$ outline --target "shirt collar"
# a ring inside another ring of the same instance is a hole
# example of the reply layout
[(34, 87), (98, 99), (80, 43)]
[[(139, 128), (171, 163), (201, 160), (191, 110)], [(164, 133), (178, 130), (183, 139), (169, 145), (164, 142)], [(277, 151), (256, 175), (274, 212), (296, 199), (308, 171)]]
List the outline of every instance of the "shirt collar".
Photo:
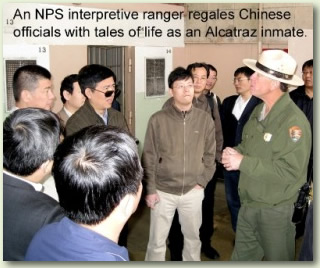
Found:
[(70, 118), (72, 115), (72, 113), (65, 108), (65, 105), (63, 108), (65, 112), (68, 116)]
[(10, 172), (5, 170), (3, 170), (3, 172), (10, 176), (11, 177), (12, 177), (18, 180), (25, 182), (29, 184), (38, 192), (42, 192), (43, 190), (43, 185), (41, 183), (37, 183), (29, 181)]
[(19, 109), (21, 109), (16, 106), (15, 106), (11, 108), (9, 112), (10, 113), (12, 113), (17, 110)]
[(108, 110), (106, 109), (103, 115), (101, 115), (97, 113), (103, 120), (106, 125), (108, 125)]

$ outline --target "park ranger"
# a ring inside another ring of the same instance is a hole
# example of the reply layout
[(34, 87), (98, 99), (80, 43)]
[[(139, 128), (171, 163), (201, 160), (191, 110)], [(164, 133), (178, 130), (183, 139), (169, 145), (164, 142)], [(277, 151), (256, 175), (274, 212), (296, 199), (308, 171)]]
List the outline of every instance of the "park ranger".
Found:
[(256, 72), (251, 77), (251, 93), (264, 101), (256, 107), (244, 128), (241, 144), (234, 148), (227, 147), (223, 152), (222, 163), (227, 170), (240, 170), (239, 194), (241, 202), (241, 207), (239, 212), (235, 244), (231, 260), (242, 260), (247, 261), (252, 260), (291, 261), (295, 258), (295, 225), (291, 222), (293, 211), (293, 205), (297, 198), (299, 189), (306, 180), (308, 163), (311, 146), (311, 134), (310, 125), (303, 113), (291, 100), (287, 91), (289, 85), (298, 86), (303, 84), (302, 80), (294, 74), (296, 69), (296, 62), (290, 55), (280, 50), (269, 50), (261, 53), (258, 61), (249, 59), (244, 59), (243, 63)]

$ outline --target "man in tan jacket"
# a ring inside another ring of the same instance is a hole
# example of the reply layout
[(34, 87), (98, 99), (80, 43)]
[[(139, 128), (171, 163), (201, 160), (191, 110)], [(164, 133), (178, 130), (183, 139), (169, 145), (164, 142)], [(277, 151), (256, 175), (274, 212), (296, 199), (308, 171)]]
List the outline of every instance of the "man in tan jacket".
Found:
[(145, 139), (142, 162), (145, 169), (146, 195), (146, 201), (151, 210), (150, 234), (145, 261), (165, 261), (166, 241), (175, 211), (178, 210), (184, 238), (183, 261), (200, 261), (201, 242), (199, 236), (199, 230), (202, 220), (202, 211), (201, 207), (205, 188), (215, 169), (215, 152), (216, 148), (214, 122), (208, 113), (192, 106), (192, 102), (194, 95), (193, 79), (191, 73), (180, 67), (174, 70), (169, 76), (169, 91), (173, 98), (173, 104), (154, 114), (149, 121)]
[[(188, 65), (187, 69), (192, 75), (194, 82), (194, 91), (193, 106), (209, 113), (213, 120), (215, 125), (216, 153), (216, 163), (220, 162), (222, 152), (223, 142), (222, 128), (221, 123), (218, 104), (207, 89), (206, 85), (210, 76), (214, 75), (216, 78), (216, 70), (213, 75), (208, 64), (196, 62)], [(217, 178), (213, 173), (212, 178), (206, 186), (204, 199), (202, 205), (202, 224), (200, 230), (200, 237), (202, 244), (202, 251), (209, 259), (218, 259), (220, 256), (217, 250), (211, 246), (211, 238), (214, 232), (213, 226), (214, 196)], [(179, 221), (178, 213), (176, 213), (173, 220), (168, 239), (171, 258), (172, 261), (181, 261), (182, 259), (183, 238)], [(165, 107), (173, 103), (173, 97), (165, 103), (164, 107)], [(213, 88), (215, 84), (211, 84)], [(210, 105), (210, 97), (212, 101)]]

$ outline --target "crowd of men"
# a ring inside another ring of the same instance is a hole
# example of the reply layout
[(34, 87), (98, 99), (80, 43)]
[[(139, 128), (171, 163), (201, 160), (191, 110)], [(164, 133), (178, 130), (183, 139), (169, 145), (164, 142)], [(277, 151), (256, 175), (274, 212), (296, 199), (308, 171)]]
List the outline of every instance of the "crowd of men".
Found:
[[(295, 238), (306, 233), (300, 260), (312, 259), (312, 205), (305, 225), (305, 219), (297, 226), (292, 222), (293, 206), (297, 199), (300, 188), (309, 177), (313, 181), (313, 156), (312, 144), (313, 122), (313, 60), (306, 61), (302, 67), (302, 79), (295, 75), (297, 64), (290, 55), (280, 50), (270, 50), (260, 53), (258, 60), (243, 59), (244, 65), (234, 70), (234, 83), (236, 94), (221, 101), (214, 91), (218, 70), (210, 64), (194, 62), (186, 67), (176, 67), (167, 78), (170, 97), (160, 110), (149, 118), (141, 160), (136, 142), (122, 113), (112, 107), (117, 94), (116, 77), (110, 68), (96, 64), (86, 65), (76, 74), (67, 75), (61, 83), (60, 94), (63, 107), (56, 115), (51, 111), (55, 99), (52, 89), (51, 72), (38, 65), (26, 65), (16, 70), (13, 79), (15, 107), (3, 123), (3, 153), (4, 217), (3, 260), (8, 261), (20, 260), (41, 261), (128, 261), (127, 239), (128, 231), (127, 221), (137, 208), (144, 183), (146, 204), (150, 209), (149, 238), (145, 261), (165, 261), (167, 243), (173, 261), (201, 261), (201, 251), (210, 259), (218, 259), (221, 255), (212, 245), (214, 230), (214, 196), (217, 179), (223, 177), (235, 240), (231, 260), (259, 260), (290, 261), (295, 259)], [(289, 86), (298, 87), (289, 93)]]

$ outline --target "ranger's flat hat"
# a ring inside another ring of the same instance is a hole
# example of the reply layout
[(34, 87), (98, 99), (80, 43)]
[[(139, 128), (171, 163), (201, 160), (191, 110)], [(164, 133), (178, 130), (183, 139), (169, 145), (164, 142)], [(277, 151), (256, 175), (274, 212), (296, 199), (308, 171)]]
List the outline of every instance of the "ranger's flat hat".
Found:
[(243, 62), (244, 64), (256, 72), (261, 74), (271, 79), (276, 80), (289, 85), (298, 86), (304, 85), (303, 80), (299, 77), (295, 75), (297, 64), (295, 60), (287, 53), (282, 50), (266, 50), (261, 53), (259, 57), (258, 61), (253, 59), (244, 59)]

